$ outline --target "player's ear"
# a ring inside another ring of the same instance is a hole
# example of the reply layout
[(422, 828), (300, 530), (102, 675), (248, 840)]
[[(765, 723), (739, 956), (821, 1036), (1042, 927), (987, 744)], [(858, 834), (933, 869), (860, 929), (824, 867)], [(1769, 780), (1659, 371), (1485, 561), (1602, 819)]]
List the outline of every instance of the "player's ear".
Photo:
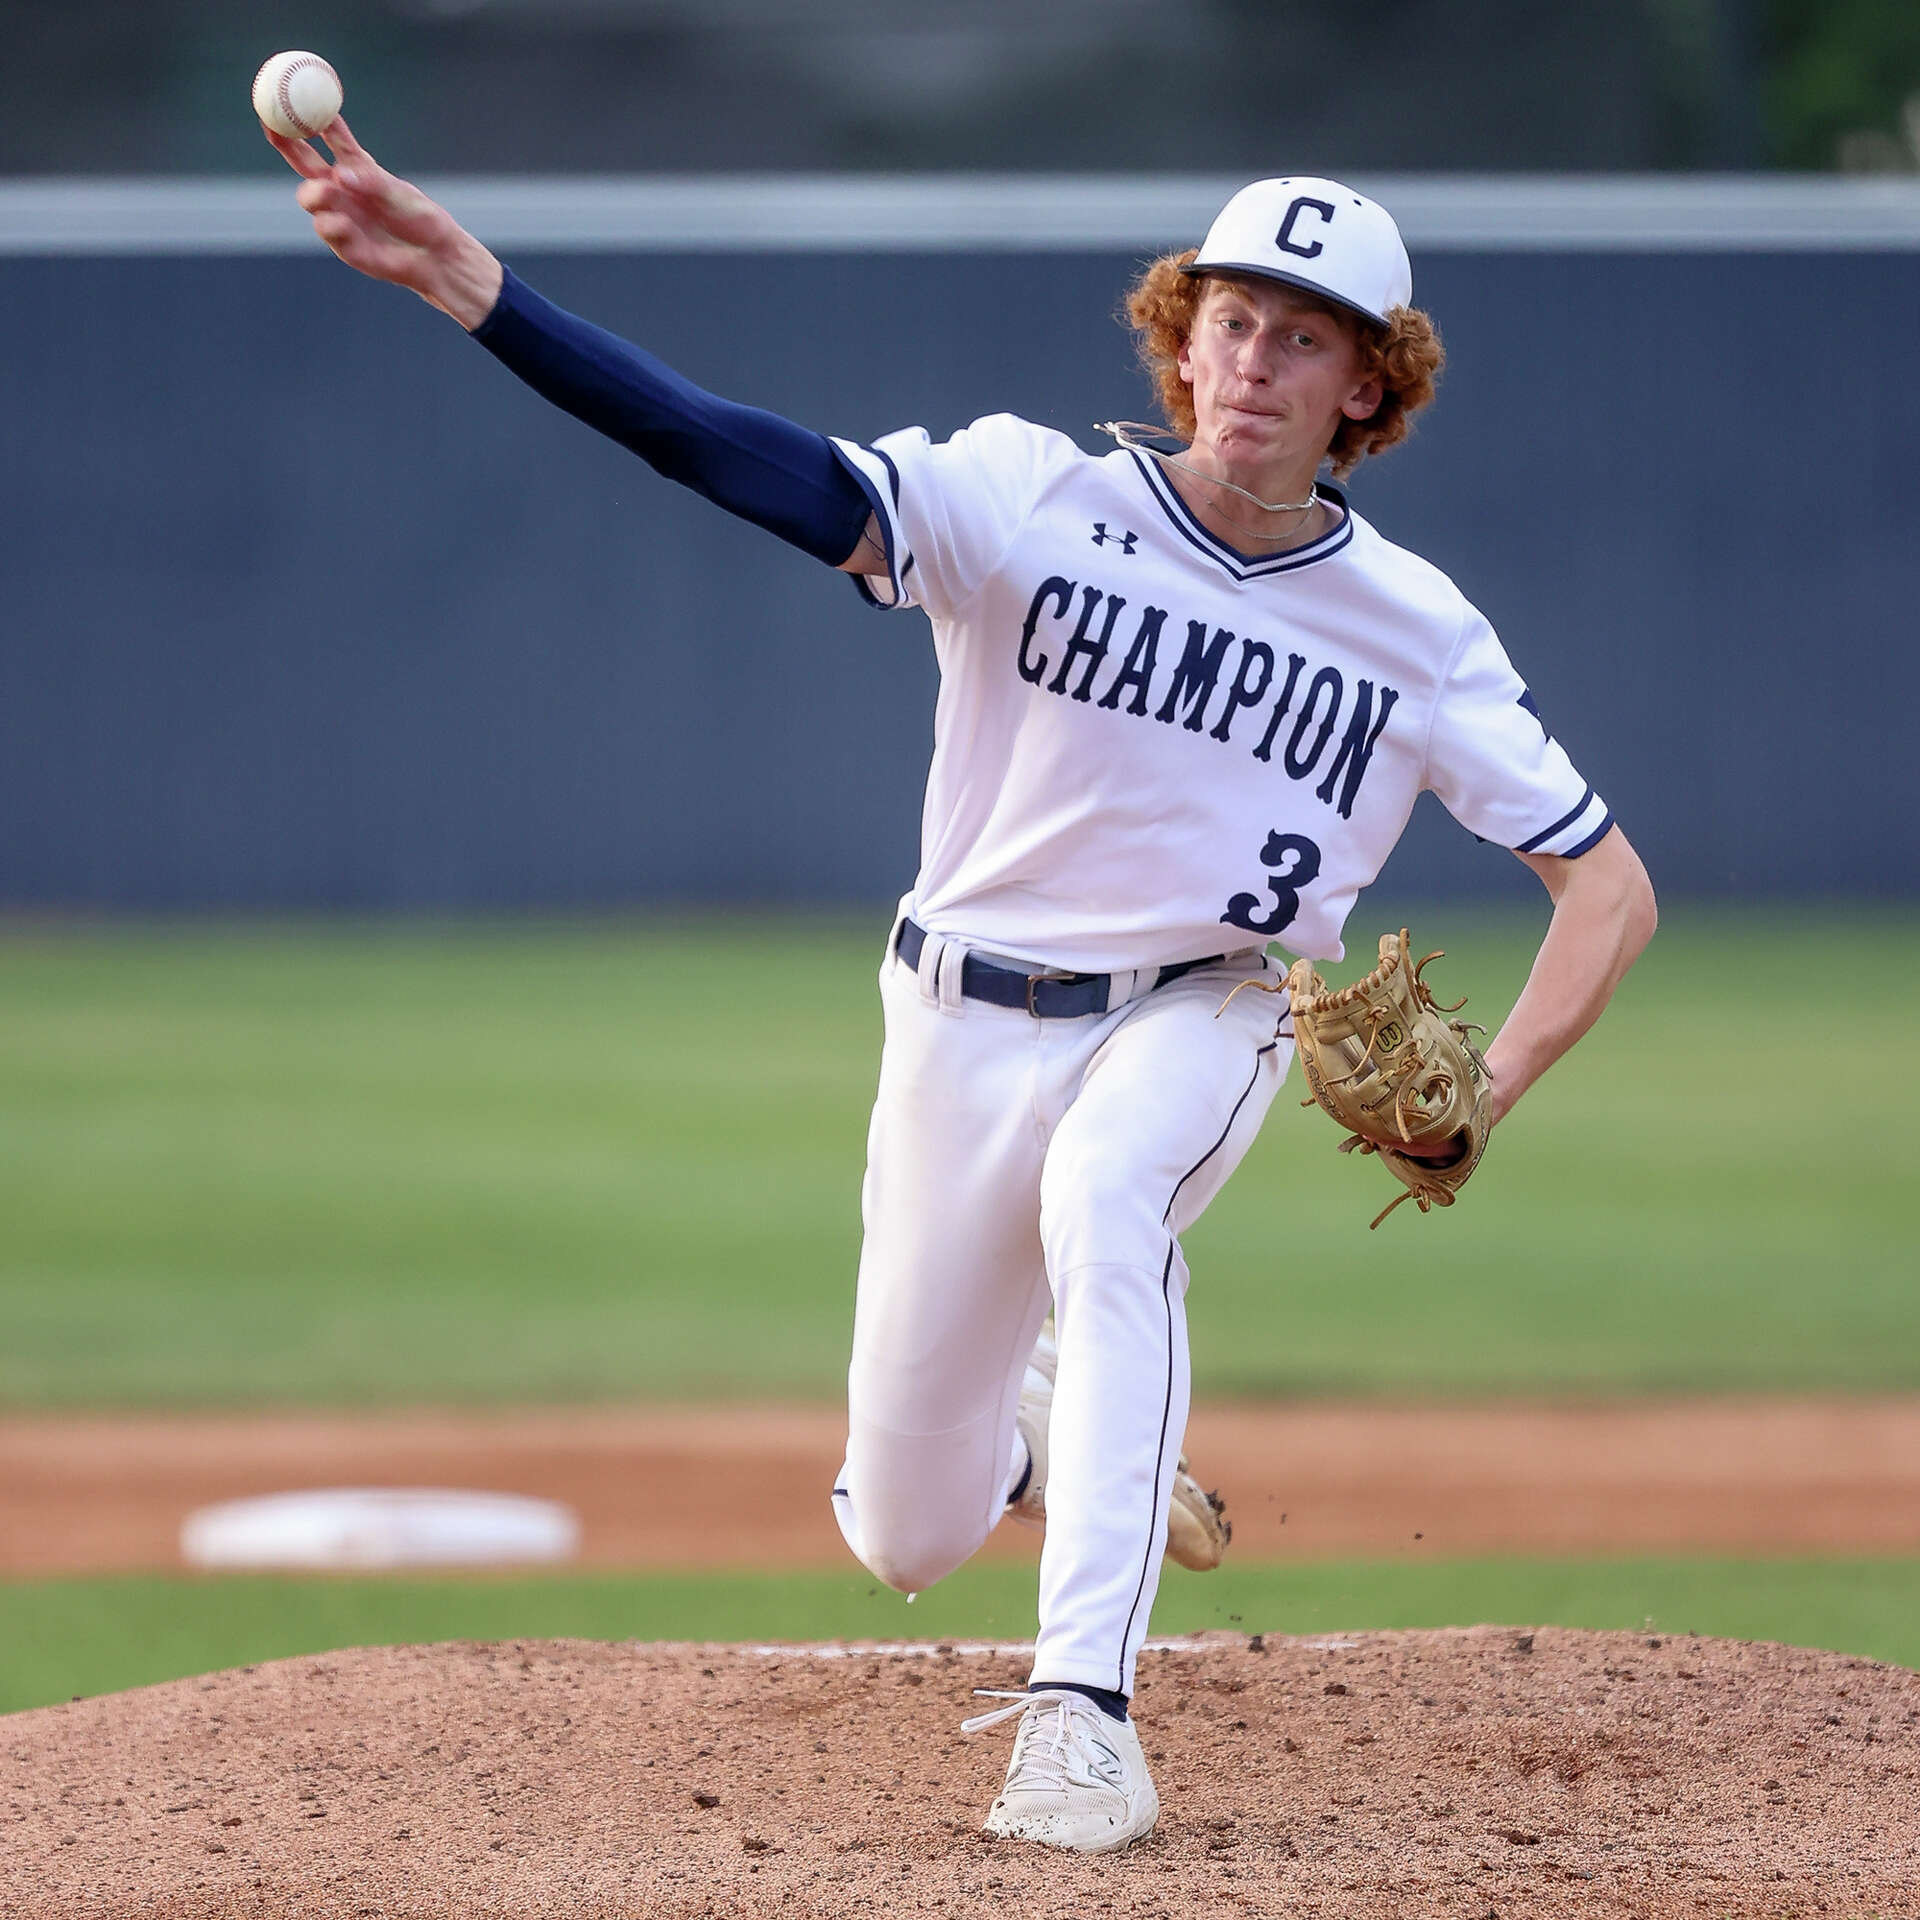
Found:
[(1341, 411), (1347, 417), (1357, 421), (1369, 419), (1376, 413), (1384, 397), (1383, 382), (1376, 376), (1362, 383), (1342, 404)]
[(1176, 353), (1176, 367), (1179, 377), (1183, 383), (1191, 387), (1194, 380), (1191, 357), (1191, 335), (1182, 341)]

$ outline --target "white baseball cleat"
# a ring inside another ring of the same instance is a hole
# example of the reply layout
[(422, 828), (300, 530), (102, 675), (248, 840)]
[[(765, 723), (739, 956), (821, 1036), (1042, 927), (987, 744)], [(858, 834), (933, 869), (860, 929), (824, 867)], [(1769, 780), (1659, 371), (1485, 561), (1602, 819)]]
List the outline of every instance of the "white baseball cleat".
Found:
[(1049, 1689), (1026, 1693), (979, 1689), (982, 1696), (1010, 1699), (1014, 1704), (965, 1720), (962, 1731), (977, 1732), (1016, 1715), (1022, 1715), (1004, 1785), (989, 1811), (983, 1830), (999, 1838), (1026, 1840), (1085, 1853), (1117, 1851), (1147, 1836), (1157, 1821), (1159, 1804), (1132, 1721), (1115, 1721), (1081, 1693)]
[[(1017, 1429), (1027, 1448), (1031, 1467), (1020, 1496), (1008, 1502), (1009, 1515), (1025, 1523), (1044, 1526), (1049, 1423), (1058, 1356), (1051, 1318), (1044, 1325), (1026, 1367), (1016, 1418)], [(1219, 1566), (1232, 1536), (1220, 1494), (1207, 1492), (1193, 1476), (1184, 1452), (1178, 1460), (1170, 1504), (1167, 1554), (1180, 1565), (1199, 1572)]]

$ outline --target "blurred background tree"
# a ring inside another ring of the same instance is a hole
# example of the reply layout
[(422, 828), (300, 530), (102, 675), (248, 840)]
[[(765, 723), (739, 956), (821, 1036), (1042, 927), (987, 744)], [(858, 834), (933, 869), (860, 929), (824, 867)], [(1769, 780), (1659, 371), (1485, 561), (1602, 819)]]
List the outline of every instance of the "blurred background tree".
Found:
[(1776, 165), (1809, 169), (1840, 167), (1852, 171), (1912, 171), (1920, 167), (1920, 6), (1913, 0), (1769, 0), (1766, 106), (1770, 149)]

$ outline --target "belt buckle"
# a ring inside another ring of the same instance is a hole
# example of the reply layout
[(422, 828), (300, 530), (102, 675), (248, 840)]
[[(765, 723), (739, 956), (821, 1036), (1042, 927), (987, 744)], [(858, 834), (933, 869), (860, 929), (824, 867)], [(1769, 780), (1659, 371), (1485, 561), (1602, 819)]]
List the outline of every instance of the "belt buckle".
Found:
[(1054, 970), (1026, 975), (1025, 1005), (1029, 1016), (1036, 1019), (1041, 1017), (1035, 1004), (1035, 993), (1038, 985), (1047, 981), (1071, 981), (1081, 977), (1070, 970)]

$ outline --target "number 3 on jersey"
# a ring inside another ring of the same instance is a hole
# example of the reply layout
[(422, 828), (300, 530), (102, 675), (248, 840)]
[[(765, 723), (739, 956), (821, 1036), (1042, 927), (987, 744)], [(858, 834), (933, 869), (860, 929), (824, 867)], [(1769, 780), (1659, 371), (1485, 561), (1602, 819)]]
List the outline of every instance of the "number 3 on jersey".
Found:
[(1220, 921), (1261, 935), (1274, 936), (1293, 921), (1300, 906), (1300, 891), (1320, 875), (1322, 852), (1312, 840), (1300, 835), (1274, 832), (1268, 834), (1261, 853), (1261, 864), (1268, 869), (1265, 884), (1273, 896), (1272, 906), (1262, 913), (1263, 901), (1252, 892), (1235, 893)]

